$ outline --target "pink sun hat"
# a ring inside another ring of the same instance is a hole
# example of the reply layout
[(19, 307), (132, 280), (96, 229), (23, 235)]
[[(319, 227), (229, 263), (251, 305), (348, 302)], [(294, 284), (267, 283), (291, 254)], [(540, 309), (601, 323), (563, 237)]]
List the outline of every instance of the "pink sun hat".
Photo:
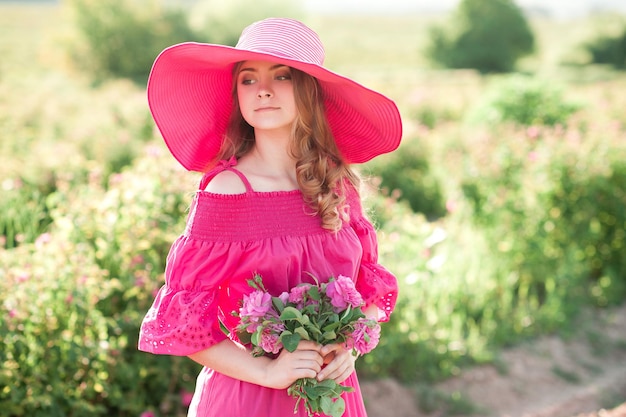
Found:
[(224, 138), (233, 104), (232, 89), (234, 65), (240, 61), (257, 60), (276, 62), (302, 71), (316, 78), (319, 82), (329, 124), (343, 159), (348, 163), (363, 163), (379, 155), (393, 151), (399, 146), (402, 134), (402, 124), (399, 112), (394, 102), (383, 95), (323, 67), (325, 52), (318, 35), (299, 21), (283, 18), (269, 18), (254, 23), (244, 29), (236, 46), (188, 42), (174, 45), (164, 50), (156, 59), (152, 68), (147, 87), (148, 103), (155, 122), (173, 156), (189, 171), (205, 172), (217, 163), (216, 158)]

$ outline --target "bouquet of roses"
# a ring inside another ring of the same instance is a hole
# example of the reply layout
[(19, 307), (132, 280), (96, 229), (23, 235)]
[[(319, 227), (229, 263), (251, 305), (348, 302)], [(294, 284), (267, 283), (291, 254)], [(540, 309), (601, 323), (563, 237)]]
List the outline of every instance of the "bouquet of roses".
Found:
[[(301, 284), (275, 297), (269, 294), (264, 286), (260, 275), (256, 274), (248, 283), (255, 291), (243, 297), (243, 304), (239, 312), (240, 322), (236, 329), (240, 340), (244, 343), (251, 343), (253, 347), (252, 354), (256, 356), (279, 353), (283, 348), (293, 353), (301, 340), (310, 340), (323, 345), (341, 342), (357, 356), (370, 352), (378, 343), (380, 335), (380, 326), (376, 320), (366, 318), (361, 309), (364, 301), (350, 278), (340, 275), (336, 278), (332, 277), (327, 283)], [(297, 398), (295, 411), (302, 400), (310, 417), (314, 412), (321, 412), (334, 417), (340, 417), (345, 409), (345, 401), (340, 397), (343, 392), (352, 391), (352, 387), (345, 387), (332, 380), (317, 381), (313, 378), (302, 378), (294, 382), (288, 389), (288, 394)]]

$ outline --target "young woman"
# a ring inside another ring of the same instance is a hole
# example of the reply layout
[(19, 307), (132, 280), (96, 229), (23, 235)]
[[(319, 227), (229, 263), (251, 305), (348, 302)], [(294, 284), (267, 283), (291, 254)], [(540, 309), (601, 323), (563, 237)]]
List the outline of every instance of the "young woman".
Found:
[[(243, 295), (252, 291), (246, 282), (257, 272), (270, 292), (275, 296), (315, 277), (323, 282), (339, 275), (351, 277), (366, 303), (365, 314), (385, 322), (394, 308), (397, 292), (396, 278), (378, 263), (375, 231), (361, 209), (358, 178), (348, 164), (365, 162), (378, 155), (395, 150), (401, 139), (401, 119), (393, 101), (323, 67), (324, 51), (318, 36), (310, 29), (296, 20), (271, 18), (255, 23), (244, 30), (236, 47), (209, 44), (183, 43), (164, 50), (155, 61), (148, 85), (148, 98), (153, 117), (172, 154), (186, 168), (204, 174), (190, 210), (186, 231), (172, 244), (165, 273), (166, 281), (142, 323), (139, 349), (158, 354), (185, 355), (203, 365), (188, 416), (277, 417), (294, 415), (295, 400), (285, 390), (298, 378), (332, 379), (355, 389), (342, 395), (347, 405), (344, 416), (366, 416), (355, 370), (355, 357), (341, 344), (322, 346), (304, 340), (293, 353), (283, 350), (275, 357), (256, 357), (232, 334), (239, 320), (230, 313), (238, 311)], [(300, 406), (295, 415), (306, 416), (305, 408)], [(222, 324), (231, 334), (221, 331)]]

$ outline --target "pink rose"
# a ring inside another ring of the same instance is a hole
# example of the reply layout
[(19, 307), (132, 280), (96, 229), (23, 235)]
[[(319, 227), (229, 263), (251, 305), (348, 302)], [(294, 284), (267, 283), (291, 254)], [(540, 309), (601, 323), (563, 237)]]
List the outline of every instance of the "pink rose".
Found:
[(380, 324), (374, 320), (365, 318), (359, 318), (354, 326), (354, 330), (347, 344), (349, 348), (353, 348), (361, 355), (365, 354), (373, 350), (378, 344), (380, 337)]
[(268, 313), (272, 306), (271, 296), (270, 294), (259, 290), (256, 290), (248, 295), (244, 295), (242, 308), (240, 310), (240, 315), (242, 319), (246, 318), (250, 320), (250, 324), (247, 328), (247, 331), (251, 333), (255, 331), (258, 323)]
[(183, 389), (183, 390), (180, 391), (180, 397), (181, 403), (184, 407), (188, 407), (191, 403), (193, 398), (193, 393)]
[(285, 292), (283, 292), (277, 297), (284, 303), (282, 304), (287, 304), (289, 300), (289, 293)]
[(274, 332), (271, 326), (270, 327), (263, 329), (261, 336), (259, 345), (265, 352), (275, 354), (279, 353), (282, 348), (282, 344), (279, 339), (280, 335), (280, 332)]
[(353, 307), (359, 307), (364, 303), (361, 294), (356, 289), (354, 283), (351, 278), (339, 275), (336, 279), (332, 280), (327, 284), (326, 293), (331, 300), (335, 312), (339, 312), (345, 310), (350, 305)]
[(290, 303), (299, 304), (303, 302), (305, 294), (308, 292), (312, 285), (308, 284), (301, 284), (291, 289), (288, 300)]

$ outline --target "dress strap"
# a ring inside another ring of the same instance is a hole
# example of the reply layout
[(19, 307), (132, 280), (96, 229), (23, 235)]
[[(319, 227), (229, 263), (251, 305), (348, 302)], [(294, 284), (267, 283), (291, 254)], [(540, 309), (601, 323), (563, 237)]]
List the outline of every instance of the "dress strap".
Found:
[(235, 156), (233, 156), (228, 160), (222, 160), (218, 162), (217, 166), (216, 166), (208, 172), (204, 174), (200, 182), (199, 189), (201, 190), (205, 190), (210, 181), (219, 173), (227, 170), (233, 172), (240, 178), (244, 185), (247, 193), (253, 192), (252, 187), (248, 180), (244, 174), (238, 170), (233, 167), (237, 165), (237, 160)]

